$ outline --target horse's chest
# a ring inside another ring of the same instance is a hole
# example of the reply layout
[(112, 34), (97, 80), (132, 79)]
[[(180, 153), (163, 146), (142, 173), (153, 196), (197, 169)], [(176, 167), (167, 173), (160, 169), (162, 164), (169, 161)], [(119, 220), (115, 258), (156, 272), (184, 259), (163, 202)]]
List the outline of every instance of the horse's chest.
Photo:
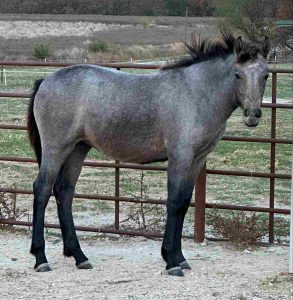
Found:
[(197, 139), (195, 139), (194, 151), (197, 157), (198, 156), (203, 157), (209, 154), (216, 146), (222, 138), (223, 135), (225, 131), (225, 126), (221, 126), (220, 128), (211, 130), (202, 130), (202, 131), (197, 137)]

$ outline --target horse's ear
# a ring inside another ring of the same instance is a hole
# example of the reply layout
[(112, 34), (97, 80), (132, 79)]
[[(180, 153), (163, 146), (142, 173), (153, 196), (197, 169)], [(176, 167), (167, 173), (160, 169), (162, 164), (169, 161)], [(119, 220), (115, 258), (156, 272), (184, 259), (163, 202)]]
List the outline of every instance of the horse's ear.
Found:
[(243, 44), (241, 36), (239, 36), (235, 41), (234, 46), (234, 50), (237, 56), (238, 56), (240, 52), (241, 52), (243, 48)]
[(270, 52), (271, 46), (270, 39), (267, 37), (266, 36), (262, 47), (262, 53), (265, 58), (267, 58)]

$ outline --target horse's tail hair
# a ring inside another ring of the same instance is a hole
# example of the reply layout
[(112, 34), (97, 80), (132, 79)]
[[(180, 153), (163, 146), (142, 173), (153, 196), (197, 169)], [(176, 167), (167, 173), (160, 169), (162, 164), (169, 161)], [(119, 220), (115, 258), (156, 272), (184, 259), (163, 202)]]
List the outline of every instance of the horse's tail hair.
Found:
[(30, 142), (35, 152), (38, 164), (40, 167), (42, 156), (41, 142), (38, 128), (36, 122), (33, 110), (35, 97), (40, 86), (44, 79), (40, 79), (35, 81), (32, 95), (31, 95), (28, 108), (27, 117), (27, 129)]

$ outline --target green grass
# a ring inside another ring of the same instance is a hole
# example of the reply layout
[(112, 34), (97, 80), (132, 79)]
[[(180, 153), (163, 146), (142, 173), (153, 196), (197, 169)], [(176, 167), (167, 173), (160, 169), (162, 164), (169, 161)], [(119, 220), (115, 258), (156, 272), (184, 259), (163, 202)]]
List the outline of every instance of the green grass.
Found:
[(0, 83), (0, 90), (3, 91), (17, 90), (32, 89), (35, 80), (42, 78), (43, 78), (58, 69), (56, 68), (49, 68), (45, 67), (41, 68), (37, 67), (9, 67), (4, 69), (8, 70), (6, 72), (7, 84), (5, 87), (3, 83)]
[[(221, 141), (214, 150), (208, 157), (207, 164), (207, 168), (211, 169), (230, 170), (252, 172), (259, 172), (270, 173), (270, 144), (266, 143), (235, 142)], [(208, 175), (208, 196), (212, 199), (224, 201), (230, 203), (253, 205), (260, 199), (262, 204), (268, 206), (269, 202), (269, 180), (270, 179), (213, 175)], [(270, 123), (271, 113), (269, 109), (264, 109), (263, 117), (258, 127), (252, 129), (245, 126), (242, 120), (242, 113), (239, 109), (233, 114), (227, 125), (226, 135), (233, 136), (258, 137), (263, 138), (265, 137), (270, 138), (271, 125)], [(292, 145), (282, 144), (276, 144), (276, 172), (283, 174), (290, 174), (292, 163)], [(292, 111), (281, 109), (277, 111), (277, 138), (291, 139), (293, 131)], [(289, 205), (290, 199), (290, 180), (279, 180), (276, 180), (276, 190), (275, 192), (276, 206), (285, 205)]]
[(33, 152), (29, 144), (26, 132), (24, 131), (0, 130), (0, 155), (2, 156), (6, 155), (7, 156), (14, 156), (33, 157)]
[(4, 98), (0, 98), (0, 117), (1, 123), (25, 124), (25, 115), (27, 110), (28, 100), (29, 99), (24, 99)]
[[(292, 101), (293, 87), (293, 74), (278, 74), (277, 77), (277, 98), (284, 99), (291, 99)], [(265, 97), (271, 97), (272, 83), (272, 76), (271, 74), (267, 82), (265, 93)]]

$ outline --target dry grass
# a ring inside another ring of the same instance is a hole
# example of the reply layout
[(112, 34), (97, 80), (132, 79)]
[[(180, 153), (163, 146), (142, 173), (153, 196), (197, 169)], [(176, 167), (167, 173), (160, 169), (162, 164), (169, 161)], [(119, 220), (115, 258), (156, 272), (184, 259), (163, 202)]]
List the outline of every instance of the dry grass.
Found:
[[(141, 55), (145, 53), (147, 58), (153, 58), (155, 54), (166, 50), (171, 44), (181, 42), (184, 36), (184, 25), (185, 19), (181, 17), (155, 17), (145, 19), (141, 17), (127, 16), (104, 16), (42, 15), (1, 15), (0, 28), (0, 59), (32, 59), (32, 45), (39, 42), (50, 44), (53, 50), (58, 51), (62, 50), (74, 55), (65, 58), (65, 54), (61, 55), (55, 54), (54, 59), (62, 59), (83, 61), (88, 57), (86, 53), (81, 57), (70, 49), (80, 49), (87, 50), (89, 40), (97, 39), (101, 39), (113, 45), (124, 48), (124, 52), (132, 51)], [(193, 32), (202, 36), (216, 35), (218, 33), (216, 18), (198, 18), (194, 17), (188, 19), (188, 35), (190, 36)], [(139, 45), (146, 49), (140, 52), (136, 49), (131, 50), (132, 45)], [(156, 46), (155, 51), (147, 48)]]
[(262, 216), (255, 213), (250, 213), (241, 211), (239, 212), (233, 212), (229, 214), (220, 214), (217, 210), (213, 210), (209, 215), (210, 221), (217, 232), (222, 238), (227, 239), (234, 244), (241, 247), (246, 247), (260, 241), (267, 233), (267, 221)]
[(170, 49), (170, 51), (177, 55), (181, 55), (185, 50), (185, 47), (183, 43), (181, 42), (175, 42), (173, 43), (172, 43), (169, 45)]
[[(80, 15), (63, 14), (57, 15), (59, 14), (1, 14), (1, 20), (4, 21), (53, 21), (58, 22), (62, 21), (67, 22), (85, 22), (98, 23), (111, 24), (132, 25), (136, 26), (141, 24), (142, 16), (127, 16), (105, 15), (86, 15), (78, 14)], [(185, 26), (185, 17), (169, 16), (153, 16), (148, 18), (150, 18), (152, 23), (156, 24), (158, 26)], [(216, 26), (217, 22), (217, 18), (213, 17), (188, 17), (188, 26), (191, 27), (200, 26), (199, 24), (206, 27), (212, 26)]]
[(86, 50), (85, 49), (73, 46), (74, 47), (63, 49), (55, 50), (53, 54), (53, 60), (56, 61), (63, 61), (67, 62), (74, 61), (78, 62), (79, 61), (83, 61), (88, 59), (88, 54)]
[(0, 227), (4, 225), (2, 223), (1, 225), (1, 220), (9, 220), (16, 221), (28, 216), (28, 211), (25, 209), (21, 209), (17, 204), (17, 195), (15, 194), (0, 192)]

